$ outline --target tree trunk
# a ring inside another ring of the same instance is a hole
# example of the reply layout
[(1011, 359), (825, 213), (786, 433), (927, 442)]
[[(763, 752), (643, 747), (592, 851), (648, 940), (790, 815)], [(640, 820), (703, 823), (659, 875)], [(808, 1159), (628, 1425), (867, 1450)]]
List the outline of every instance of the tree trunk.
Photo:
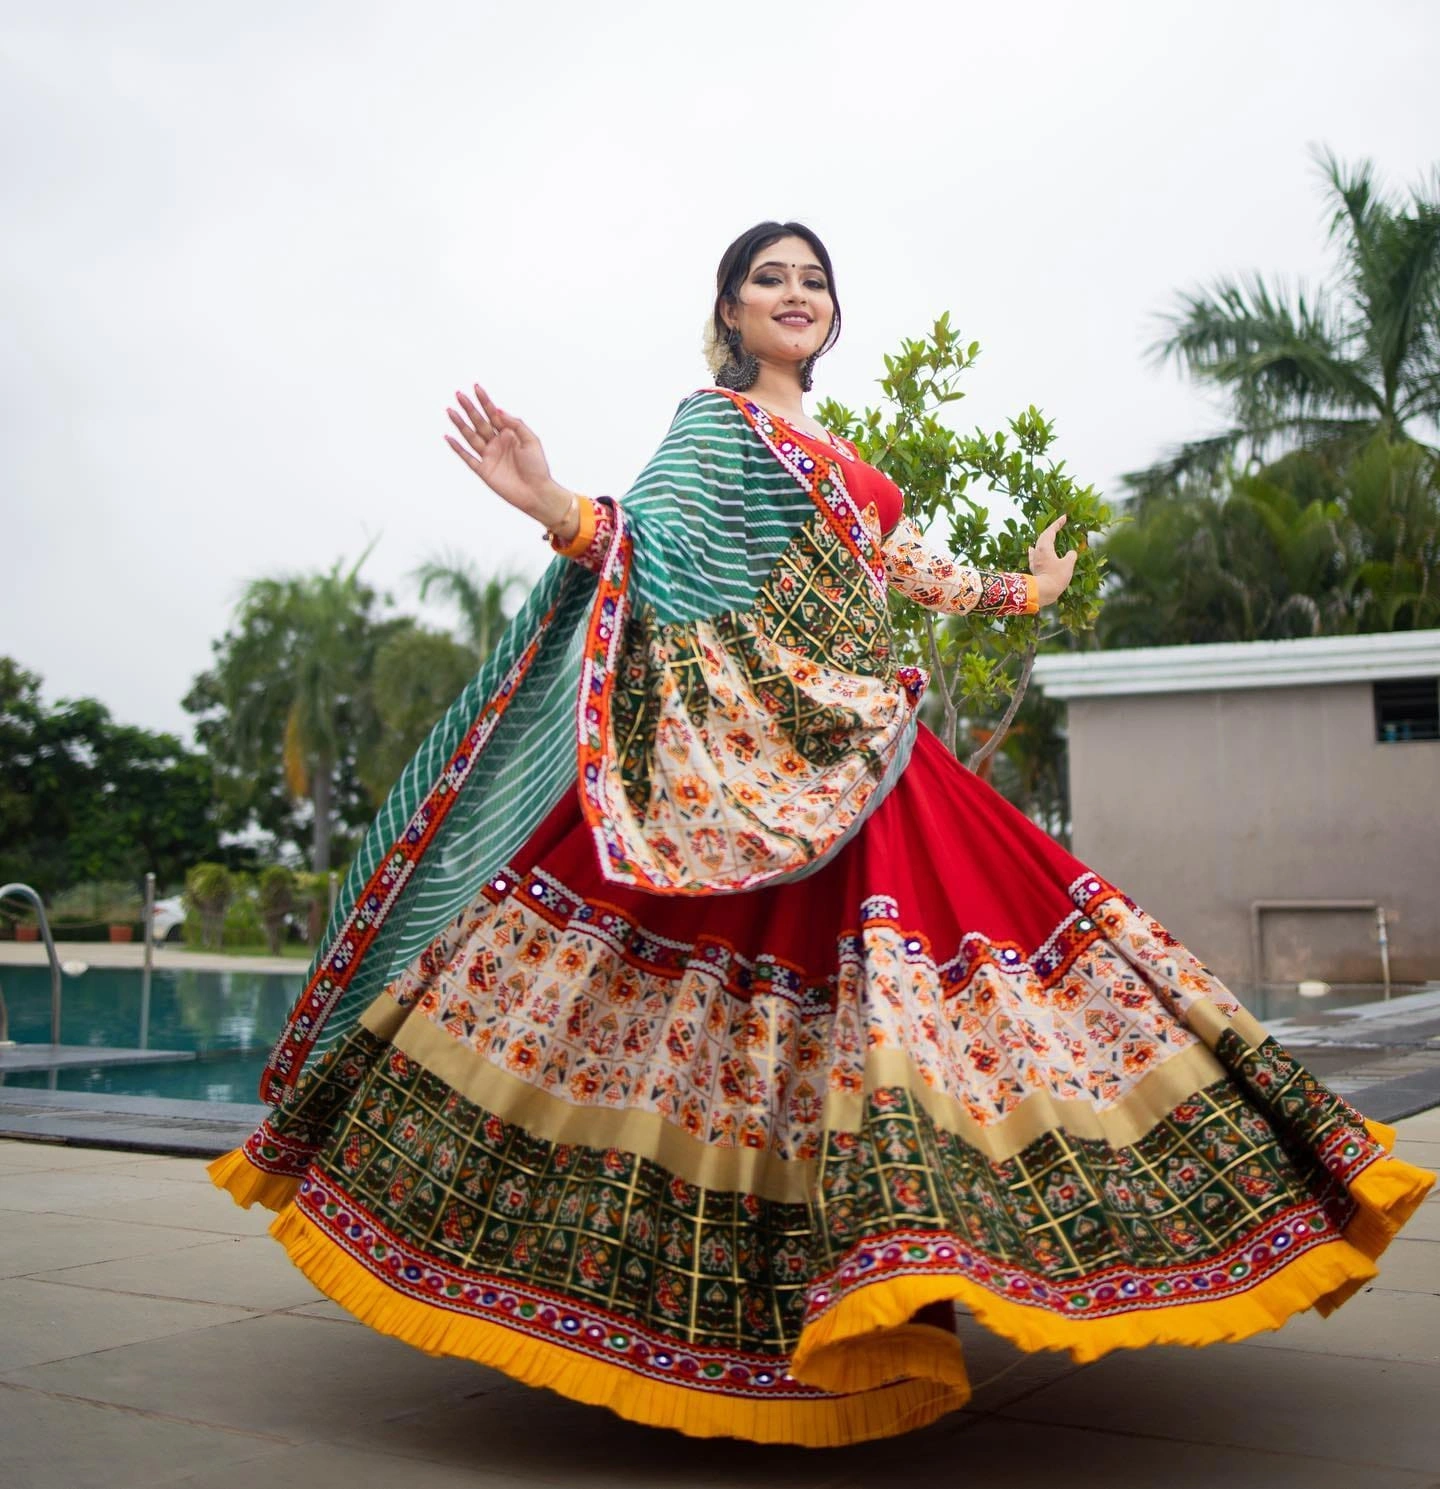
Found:
[(223, 939), (226, 906), (222, 904), (218, 906), (201, 907), (202, 933), (202, 946), (219, 951), (223, 949)]
[(1024, 652), (1017, 685), (1008, 706), (995, 730), (983, 746), (975, 751), (966, 762), (970, 770), (975, 771), (993, 754), (1005, 737), (1025, 695), (1037, 653), (1037, 644), (1033, 640)]
[(332, 806), (332, 762), (323, 755), (316, 762), (313, 781), (312, 801), (314, 810), (314, 822), (312, 852), (312, 871), (317, 874), (325, 874), (329, 868)]

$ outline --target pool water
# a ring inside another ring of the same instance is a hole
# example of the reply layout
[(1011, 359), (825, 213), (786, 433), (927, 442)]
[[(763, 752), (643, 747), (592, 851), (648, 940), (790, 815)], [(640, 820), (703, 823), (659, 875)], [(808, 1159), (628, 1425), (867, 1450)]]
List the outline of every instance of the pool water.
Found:
[[(148, 1013), (142, 1007), (142, 971), (98, 968), (62, 980), (62, 1044), (195, 1052), (196, 1058), (129, 1066), (82, 1066), (0, 1074), (0, 1086), (225, 1102), (255, 1103), (262, 1066), (303, 984), (303, 969), (291, 974), (157, 970), (152, 974)], [(9, 1037), (20, 1043), (50, 1042), (50, 974), (48, 968), (0, 967), (0, 981), (9, 1014)]]

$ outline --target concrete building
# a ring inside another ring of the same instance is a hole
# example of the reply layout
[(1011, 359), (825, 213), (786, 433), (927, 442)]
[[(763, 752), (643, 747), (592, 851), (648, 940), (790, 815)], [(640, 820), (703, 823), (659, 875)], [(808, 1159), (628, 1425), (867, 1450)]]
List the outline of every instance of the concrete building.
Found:
[(1067, 701), (1074, 852), (1123, 889), (1237, 989), (1315, 979), (1333, 983), (1378, 982), (1381, 968), (1376, 909), (1384, 909), (1392, 973), (1397, 983), (1440, 979), (1440, 631), (1043, 656), (1034, 677), (1049, 696)]

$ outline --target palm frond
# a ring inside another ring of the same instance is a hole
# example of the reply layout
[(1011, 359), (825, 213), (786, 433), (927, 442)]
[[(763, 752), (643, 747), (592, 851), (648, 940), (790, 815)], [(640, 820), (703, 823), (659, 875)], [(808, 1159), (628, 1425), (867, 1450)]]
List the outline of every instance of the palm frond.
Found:
[(1236, 450), (1250, 437), (1250, 432), (1242, 427), (1236, 427), (1219, 434), (1184, 443), (1147, 468), (1123, 474), (1120, 479), (1126, 496), (1142, 507), (1152, 500), (1171, 495), (1182, 489), (1208, 486), (1228, 469)]
[(1179, 311), (1164, 318), (1171, 331), (1151, 348), (1152, 359), (1178, 361), (1195, 380), (1222, 388), (1230, 395), (1240, 424), (1275, 423), (1318, 413), (1376, 408), (1378, 398), (1362, 367), (1347, 355), (1345, 326), (1323, 290), (1308, 296), (1303, 289), (1272, 288), (1260, 275), (1253, 274), (1237, 279), (1221, 278), (1207, 291), (1182, 294)]
[(1383, 212), (1385, 204), (1382, 196), (1377, 202), (1374, 165), (1367, 159), (1346, 166), (1328, 147), (1312, 147), (1312, 157), (1329, 188), (1328, 194), (1333, 203), (1328, 226), (1328, 236), (1331, 241), (1342, 240), (1342, 250), (1348, 260), (1355, 246), (1368, 238), (1377, 209)]

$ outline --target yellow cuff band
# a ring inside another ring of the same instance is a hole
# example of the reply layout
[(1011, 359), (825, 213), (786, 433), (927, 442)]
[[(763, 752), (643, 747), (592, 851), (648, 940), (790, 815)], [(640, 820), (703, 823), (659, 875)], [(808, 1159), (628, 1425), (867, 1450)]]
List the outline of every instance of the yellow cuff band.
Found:
[(559, 556), (569, 559), (577, 558), (586, 552), (594, 540), (597, 522), (595, 505), (587, 496), (578, 498), (578, 526), (574, 537), (563, 545), (553, 534), (549, 540), (552, 548)]
[(1027, 594), (1026, 607), (1024, 613), (1029, 614), (1037, 614), (1040, 608), (1038, 593), (1038, 583), (1034, 575), (1028, 573), (1024, 574)]

